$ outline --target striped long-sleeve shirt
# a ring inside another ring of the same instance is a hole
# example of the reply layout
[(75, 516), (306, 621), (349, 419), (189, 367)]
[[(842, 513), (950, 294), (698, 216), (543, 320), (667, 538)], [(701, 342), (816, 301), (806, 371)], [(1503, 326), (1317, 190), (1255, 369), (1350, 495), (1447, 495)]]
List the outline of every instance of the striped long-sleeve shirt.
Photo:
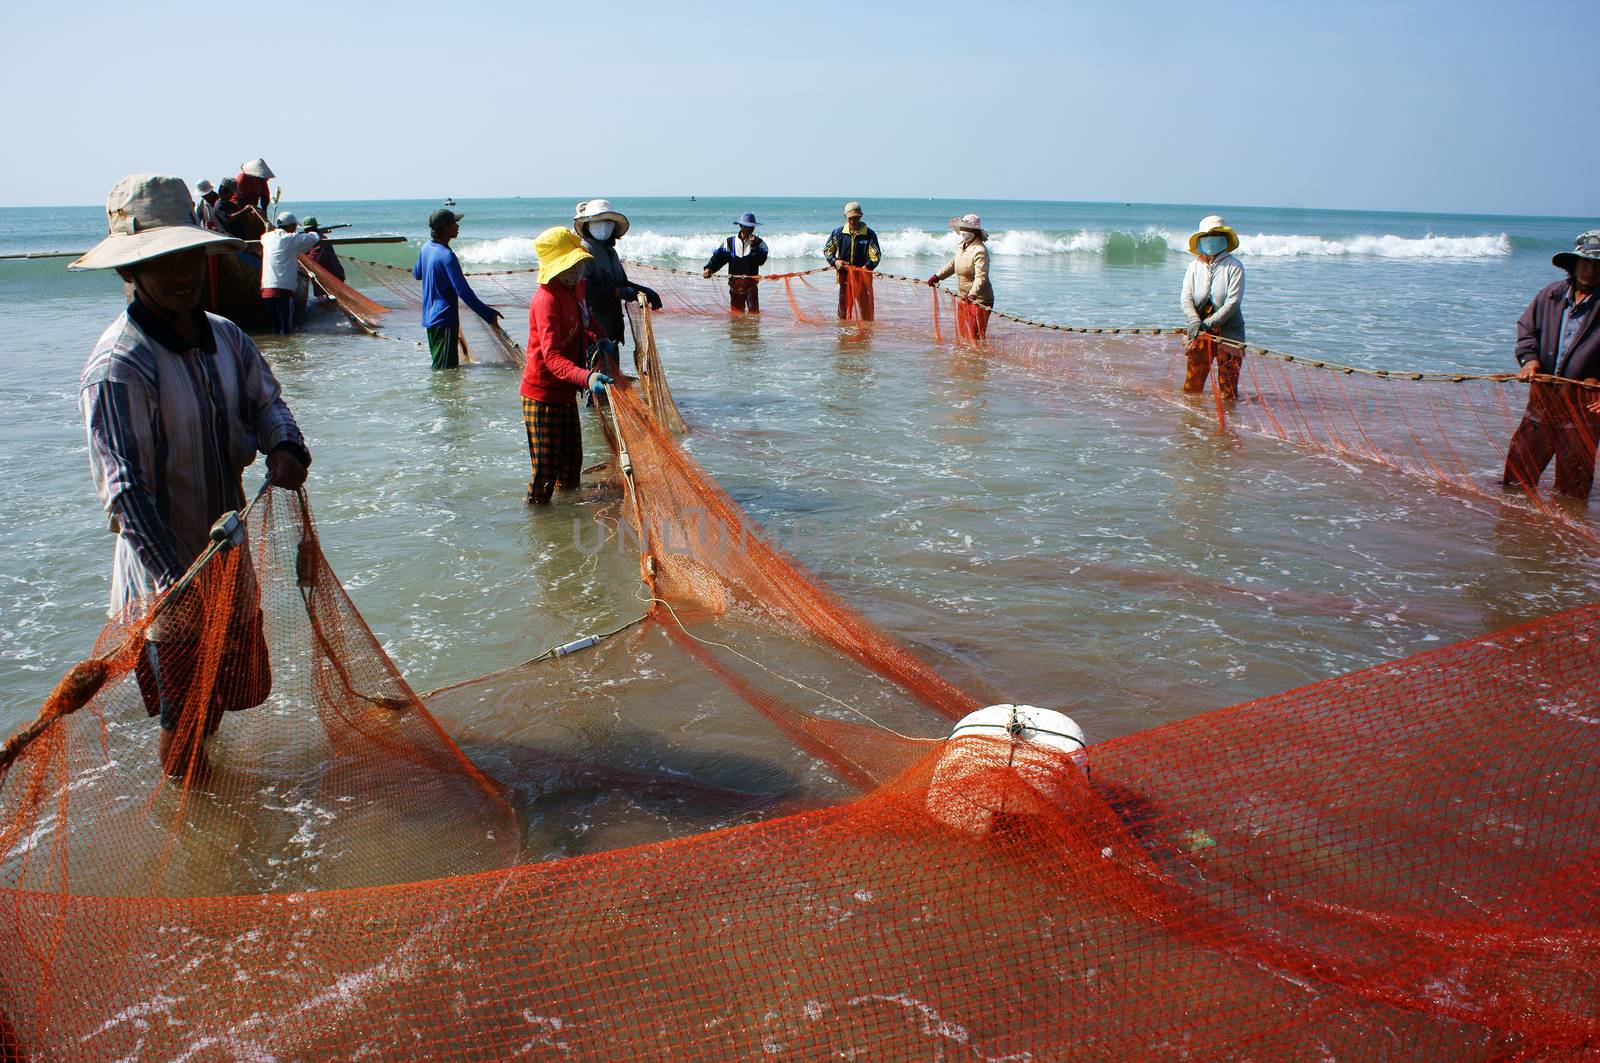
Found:
[(208, 314), (203, 344), (191, 347), (137, 300), (101, 335), (80, 378), (80, 405), (87, 427), (91, 468), (97, 492), (117, 535), (110, 606), (113, 616), (134, 600), (172, 585), (204, 549), (215, 518), (244, 504), (242, 473), (260, 454), (287, 447), (306, 464), (310, 460), (301, 432), (281, 396), (279, 384), (254, 344), (231, 320)]

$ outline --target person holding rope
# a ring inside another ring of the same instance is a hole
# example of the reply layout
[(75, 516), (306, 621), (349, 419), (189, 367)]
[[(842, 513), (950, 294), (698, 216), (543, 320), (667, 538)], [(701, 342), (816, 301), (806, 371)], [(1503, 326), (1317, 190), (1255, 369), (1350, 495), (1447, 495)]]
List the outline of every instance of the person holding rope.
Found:
[[(134, 288), (133, 299), (96, 343), (81, 377), (79, 403), (87, 427), (90, 465), (97, 493), (116, 535), (109, 614), (122, 617), (136, 604), (176, 587), (177, 596), (149, 626), (135, 674), (147, 711), (161, 722), (157, 756), (167, 774), (200, 778), (208, 770), (202, 744), (225, 712), (259, 705), (270, 693), (271, 677), (255, 581), (247, 555), (235, 570), (234, 606), (219, 644), (203, 639), (201, 594), (181, 580), (206, 547), (217, 518), (244, 507), (243, 471), (264, 453), (269, 481), (289, 491), (302, 487), (312, 458), (270, 368), (252, 341), (232, 321), (200, 310), (210, 254), (233, 253), (243, 242), (200, 227), (186, 183), (177, 177), (137, 173), (120, 181), (107, 197), (108, 236), (68, 268), (113, 269)], [(223, 661), (216, 674), (233, 681), (216, 684), (198, 721), (189, 705), (200, 672), (202, 642), (222, 645)]]
[(298, 218), (291, 212), (285, 211), (278, 214), (273, 228), (261, 236), (262, 261), (260, 294), (267, 308), (273, 332), (278, 335), (288, 335), (295, 330), (295, 297), (300, 274), (299, 257), (312, 251), (321, 244), (322, 236), (314, 231), (298, 232)]
[(423, 324), (426, 329), (433, 371), (458, 368), (460, 363), (460, 330), (459, 301), (463, 301), (488, 324), (496, 325), (502, 316), (500, 312), (481, 301), (468, 283), (450, 243), (459, 233), (459, 223), (465, 215), (440, 207), (431, 213), (428, 220), (431, 238), (420, 250), (412, 272), (414, 278), (422, 282), (423, 308)]
[(727, 265), (729, 275), (730, 308), (735, 312), (759, 313), (759, 270), (768, 258), (768, 250), (764, 241), (756, 235), (755, 228), (759, 223), (753, 213), (747, 212), (739, 218), (737, 233), (719, 246), (703, 269), (702, 275), (708, 279)]
[(956, 293), (960, 301), (957, 307), (957, 337), (980, 342), (986, 337), (987, 326), (994, 301), (994, 295), (989, 279), (989, 264), (986, 244), (989, 237), (978, 214), (970, 214), (950, 219), (948, 225), (959, 237), (959, 247), (954, 258), (927, 280), (929, 287), (936, 287), (941, 280), (954, 276), (956, 280)]
[(613, 379), (607, 372), (588, 369), (590, 351), (601, 345), (602, 353), (615, 352), (599, 322), (591, 315), (586, 298), (586, 271), (594, 259), (576, 233), (562, 226), (545, 230), (533, 241), (539, 264), (538, 287), (530, 303), (526, 361), (520, 389), (531, 471), (524, 502), (536, 505), (549, 504), (555, 487), (577, 488), (582, 470), (582, 435), (576, 396), (586, 389), (600, 399)]
[(1180, 296), (1180, 306), (1187, 322), (1186, 373), (1183, 389), (1187, 394), (1203, 392), (1213, 359), (1217, 362), (1217, 387), (1222, 398), (1236, 399), (1244, 353), (1240, 346), (1214, 343), (1216, 337), (1242, 345), (1245, 341), (1245, 326), (1242, 311), (1245, 278), (1243, 265), (1232, 255), (1239, 245), (1238, 235), (1219, 215), (1206, 216), (1187, 242), (1194, 259), (1188, 265)]
[(831, 233), (823, 251), (828, 264), (836, 270), (839, 286), (838, 319), (870, 321), (874, 318), (873, 271), (879, 266), (881, 257), (877, 234), (863, 223), (864, 212), (859, 202), (851, 201), (844, 205), (845, 223)]
[(591, 258), (586, 279), (587, 306), (609, 338), (620, 345), (624, 336), (623, 303), (634, 301), (639, 294), (644, 294), (653, 310), (662, 309), (662, 301), (654, 290), (630, 280), (616, 250), (616, 244), (629, 230), (629, 220), (605, 199), (594, 199), (577, 204), (573, 226)]
[(1553, 255), (1552, 263), (1568, 275), (1538, 292), (1518, 321), (1515, 355), (1521, 367), (1517, 378), (1530, 383), (1527, 407), (1510, 441), (1502, 481), (1505, 487), (1519, 487), (1532, 494), (1553, 456), (1556, 463), (1554, 493), (1585, 500), (1591, 492), (1595, 470), (1597, 441), (1600, 437), (1600, 391), (1535, 379), (1540, 376), (1590, 381), (1600, 378), (1600, 328), (1596, 328), (1596, 292), (1600, 287), (1600, 230), (1590, 230), (1577, 237), (1572, 251)]

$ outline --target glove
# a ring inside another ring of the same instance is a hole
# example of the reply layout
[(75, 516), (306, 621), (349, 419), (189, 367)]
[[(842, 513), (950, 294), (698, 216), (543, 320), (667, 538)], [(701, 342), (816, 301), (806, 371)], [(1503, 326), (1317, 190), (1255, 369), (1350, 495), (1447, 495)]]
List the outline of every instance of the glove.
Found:
[(936, 287), (939, 282), (939, 278), (935, 275), (929, 277), (926, 282), (929, 287)]
[(594, 397), (604, 397), (606, 386), (613, 383), (613, 378), (602, 372), (595, 372), (590, 375), (589, 390)]
[(634, 301), (636, 294), (636, 289), (630, 285), (622, 285), (616, 289), (618, 298), (625, 303)]
[(652, 289), (645, 288), (641, 289), (647, 298), (652, 311), (660, 311), (663, 305), (662, 301), (658, 294)]
[(495, 308), (489, 308), (488, 315), (484, 319), (491, 324), (496, 324), (502, 319), (503, 314)]
[(1198, 322), (1193, 322), (1188, 325), (1186, 330), (1188, 343), (1194, 343), (1202, 330), (1202, 325)]

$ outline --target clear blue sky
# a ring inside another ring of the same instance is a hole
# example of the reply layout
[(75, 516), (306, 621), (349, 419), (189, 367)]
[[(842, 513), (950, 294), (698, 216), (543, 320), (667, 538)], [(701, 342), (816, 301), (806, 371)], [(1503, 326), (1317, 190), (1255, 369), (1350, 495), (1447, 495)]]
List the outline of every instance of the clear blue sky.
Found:
[(608, 194), (918, 196), (1168, 202), (1600, 216), (1600, 147), (1591, 124), (1598, 0), (1236, 2), (1131, 0), (1102, 3), (638, 3), (450, 2), (115, 5), (96, 1), (37, 4), (14, 13), (0, 42), (7, 147), (0, 165), (0, 206), (99, 203), (118, 177), (141, 169), (220, 179), (248, 156), (266, 156), (292, 199)]

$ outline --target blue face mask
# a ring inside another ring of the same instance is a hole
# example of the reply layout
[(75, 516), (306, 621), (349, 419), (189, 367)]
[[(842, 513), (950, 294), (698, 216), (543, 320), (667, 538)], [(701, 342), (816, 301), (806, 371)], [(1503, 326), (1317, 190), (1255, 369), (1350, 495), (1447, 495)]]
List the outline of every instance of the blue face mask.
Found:
[(1197, 242), (1197, 246), (1200, 253), (1210, 256), (1218, 255), (1226, 251), (1228, 242), (1225, 236), (1217, 234), (1202, 236)]
[(597, 240), (604, 241), (611, 237), (615, 229), (615, 223), (610, 220), (591, 221), (587, 226), (589, 234)]

